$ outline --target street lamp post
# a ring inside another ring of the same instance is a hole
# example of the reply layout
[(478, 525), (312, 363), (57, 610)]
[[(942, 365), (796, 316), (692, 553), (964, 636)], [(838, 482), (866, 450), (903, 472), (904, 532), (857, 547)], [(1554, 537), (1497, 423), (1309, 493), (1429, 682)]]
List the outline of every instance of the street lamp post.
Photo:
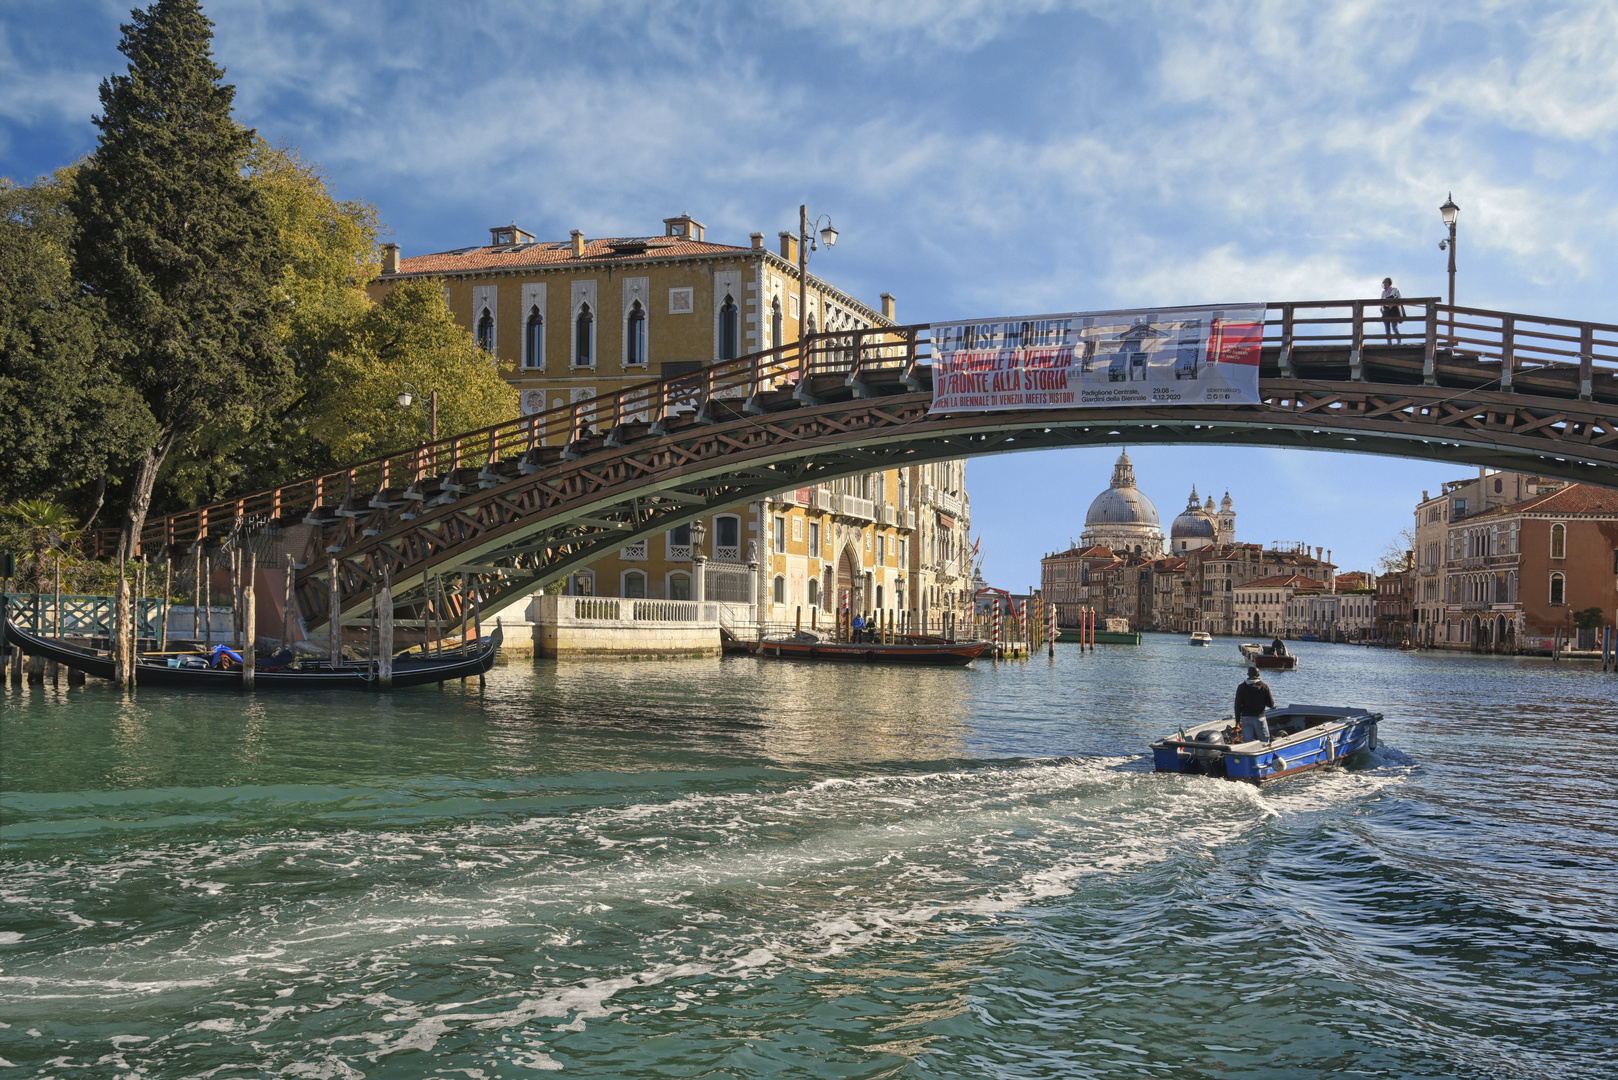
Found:
[(1439, 248), (1448, 252), (1448, 301), (1451, 309), (1449, 314), (1451, 347), (1453, 351), (1456, 345), (1454, 326), (1455, 317), (1453, 309), (1455, 302), (1456, 255), (1457, 219), (1460, 208), (1453, 202), (1452, 192), (1440, 208), (1441, 218), (1449, 233), (1447, 240), (1440, 241)]
[[(436, 389), (430, 392), (429, 401), (429, 442), (437, 442), (437, 429), (438, 395)], [(396, 398), (400, 408), (410, 408), (414, 399), (414, 388), (406, 383), (406, 388), (400, 391)]]
[[(800, 205), (800, 224), (798, 240), (799, 303), (798, 324), (798, 337), (800, 345), (800, 377), (807, 374), (807, 352), (805, 328), (808, 320), (807, 301), (807, 272), (808, 252), (815, 249), (806, 205)], [(835, 246), (838, 234), (828, 215), (821, 215), (815, 219), (814, 225), (819, 225), (822, 219), (827, 223), (819, 231), (820, 237), (827, 247)]]
[(707, 560), (703, 552), (707, 529), (699, 519), (691, 524), (690, 533), (693, 568), (692, 583), (693, 587), (691, 599), (700, 603), (705, 599), (705, 569)]

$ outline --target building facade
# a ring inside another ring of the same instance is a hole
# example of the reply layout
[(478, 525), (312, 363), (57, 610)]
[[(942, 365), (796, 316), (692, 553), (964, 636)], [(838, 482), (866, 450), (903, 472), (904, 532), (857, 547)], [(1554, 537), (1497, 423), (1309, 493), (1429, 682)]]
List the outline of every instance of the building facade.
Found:
[(1618, 491), (1579, 484), (1572, 484), (1451, 521), (1447, 530), (1443, 622), (1435, 624), (1432, 644), (1441, 648), (1486, 651), (1548, 651), (1558, 634), (1575, 641), (1575, 614), (1594, 607), (1603, 623), (1618, 619)]
[(1445, 595), (1449, 564), (1449, 532), (1451, 524), (1482, 514), (1493, 508), (1516, 503), (1566, 486), (1561, 482), (1520, 473), (1494, 472), (1480, 468), (1477, 476), (1445, 482), (1438, 496), (1432, 497), (1425, 491), (1415, 510), (1412, 587), (1413, 641), (1435, 647), (1444, 639), (1447, 610)]
[[(490, 229), (490, 243), (405, 259), (395, 244), (385, 247), (382, 274), (368, 285), (375, 300), (401, 281), (428, 277), (442, 282), (447, 306), (517, 390), (526, 415), (796, 341), (799, 334), (893, 326), (895, 300), (886, 293), (875, 310), (812, 274), (806, 278), (807, 308), (800, 314), (796, 233), (782, 232), (778, 251), (765, 249), (762, 233), (754, 233), (747, 248), (708, 242), (702, 223), (683, 215), (664, 219), (662, 236), (589, 239), (576, 230), (567, 242), (540, 241), (515, 225)], [(757, 622), (824, 624), (840, 602), (857, 611), (928, 626), (971, 612), (970, 505), (962, 460), (857, 475), (725, 509), (617, 551), (570, 575), (563, 587), (574, 594), (692, 600), (700, 576), (704, 599), (725, 601), (737, 621), (745, 609)]]

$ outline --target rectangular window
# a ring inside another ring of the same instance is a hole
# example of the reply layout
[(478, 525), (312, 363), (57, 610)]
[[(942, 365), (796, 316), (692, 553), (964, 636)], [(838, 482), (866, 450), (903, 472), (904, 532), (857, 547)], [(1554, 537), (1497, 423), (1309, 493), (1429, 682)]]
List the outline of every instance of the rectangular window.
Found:
[(879, 565), (885, 561), (886, 555), (886, 537), (882, 534), (878, 534), (876, 538), (876, 557)]
[(787, 533), (786, 518), (778, 516), (774, 520), (774, 545), (776, 553), (785, 553), (787, 549)]
[(808, 528), (809, 547), (811, 555), (818, 555), (822, 546), (821, 541), (821, 525), (817, 522), (810, 522)]

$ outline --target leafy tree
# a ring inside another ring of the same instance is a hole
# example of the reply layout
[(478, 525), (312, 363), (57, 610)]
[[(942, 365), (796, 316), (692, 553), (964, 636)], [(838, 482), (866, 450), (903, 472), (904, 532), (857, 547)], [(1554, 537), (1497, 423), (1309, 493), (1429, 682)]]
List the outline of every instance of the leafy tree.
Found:
[(281, 286), (286, 262), (263, 198), (244, 173), (255, 135), (239, 127), (230, 116), (234, 91), (210, 55), (212, 27), (195, 0), (158, 0), (124, 26), (120, 49), (129, 59), (128, 74), (110, 77), (101, 84), (100, 140), (94, 157), (78, 170), (71, 208), (81, 228), (75, 258), (81, 283), (105, 305), (112, 367), (143, 405), (148, 427), (133, 462), (118, 557), (130, 551), (151, 505), (152, 493), (166, 458), (212, 425), (247, 425), (288, 398), (293, 376), (281, 342), (287, 299)]
[(76, 167), (70, 166), (25, 187), (0, 178), (0, 462), (0, 501), (61, 494), (102, 475), (121, 458), (123, 439), (142, 437), (143, 411), (117, 380), (108, 378), (103, 353), (101, 304), (79, 291), (72, 273), (73, 218), (66, 205), (73, 188)]
[(0, 549), (28, 555), (32, 558), (31, 578), (37, 591), (46, 578), (45, 561), (48, 552), (68, 553), (78, 537), (77, 518), (68, 508), (45, 499), (22, 499), (0, 508)]
[(1407, 553), (1413, 552), (1415, 547), (1415, 537), (1412, 528), (1406, 527), (1399, 532), (1387, 545), (1378, 559), (1377, 568), (1379, 573), (1392, 573), (1407, 569)]
[(381, 228), (374, 205), (337, 199), (319, 165), (303, 160), (294, 148), (255, 139), (246, 161), (246, 174), (261, 197), (284, 262), (280, 287), (291, 302), (288, 316), (280, 326), (280, 343), (290, 364), (295, 384), (285, 400), (277, 409), (256, 417), (233, 417), (200, 433), (187, 453), (177, 454), (163, 486), (173, 502), (188, 505), (338, 467), (329, 448), (311, 436), (303, 413), (320, 386), (331, 355), (349, 348), (373, 305), (363, 286), (379, 269), (377, 241)]
[(1580, 629), (1595, 629), (1601, 627), (1604, 622), (1604, 610), (1598, 606), (1593, 606), (1573, 613), (1573, 621), (1575, 626)]
[[(431, 279), (400, 283), (367, 312), (348, 349), (331, 357), (311, 389), (303, 411), (311, 435), (329, 448), (336, 460), (351, 460), (375, 456), (425, 441), (428, 434), (427, 402), (433, 390), (439, 393), (438, 431), (441, 435), (485, 427), (517, 415), (517, 392), (501, 379), (490, 356), (476, 345), (470, 333), (454, 321), (443, 299), (442, 283)], [(409, 387), (415, 396), (414, 408), (403, 409), (396, 403), (400, 391)]]

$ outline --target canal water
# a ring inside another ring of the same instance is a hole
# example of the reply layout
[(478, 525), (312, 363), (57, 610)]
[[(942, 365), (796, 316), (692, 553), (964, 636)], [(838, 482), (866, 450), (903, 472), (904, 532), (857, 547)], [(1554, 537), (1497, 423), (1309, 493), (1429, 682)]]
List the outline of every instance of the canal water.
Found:
[(1618, 1075), (1618, 679), (1587, 665), (1299, 644), (1300, 670), (1268, 676), (1279, 701), (1359, 704), (1385, 713), (1381, 750), (1351, 765), (1266, 786), (1151, 773), (1147, 741), (1227, 708), (1243, 668), (1230, 640), (1204, 649), (1150, 634), (1144, 644), (942, 672), (851, 668), (763, 660), (502, 666), (486, 682), (368, 696), (239, 697), (142, 690), (128, 699), (104, 686), (6, 689), (0, 701), (0, 1076), (119, 1077), (613, 1077), (1585, 1077)]

